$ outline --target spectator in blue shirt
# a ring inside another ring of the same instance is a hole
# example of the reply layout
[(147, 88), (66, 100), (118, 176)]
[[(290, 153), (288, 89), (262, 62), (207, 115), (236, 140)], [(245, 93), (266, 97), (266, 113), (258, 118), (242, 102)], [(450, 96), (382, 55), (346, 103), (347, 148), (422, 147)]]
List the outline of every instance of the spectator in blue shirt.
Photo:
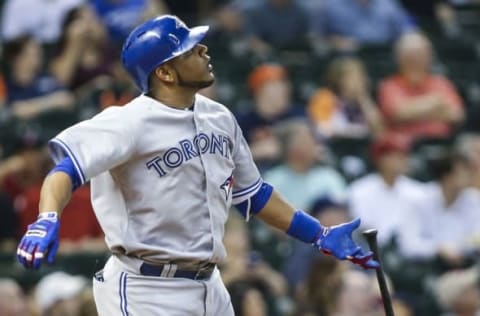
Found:
[(414, 26), (406, 12), (393, 0), (325, 0), (324, 5), (313, 20), (312, 30), (314, 38), (327, 40), (328, 44), (337, 51), (350, 51), (355, 50), (360, 44), (372, 44), (376, 45), (393, 43), (392, 42), (405, 32), (412, 30)]
[(110, 38), (117, 43), (122, 43), (134, 27), (144, 20), (166, 12), (167, 10), (163, 2), (154, 0), (90, 0), (91, 3), (96, 13), (108, 30)]
[(247, 33), (250, 35), (250, 46), (252, 51), (258, 54), (264, 55), (270, 53), (273, 47), (291, 47), (299, 43), (306, 43), (309, 31), (309, 20), (306, 11), (294, 0), (267, 0), (251, 10), (247, 15), (248, 20), (246, 24)]

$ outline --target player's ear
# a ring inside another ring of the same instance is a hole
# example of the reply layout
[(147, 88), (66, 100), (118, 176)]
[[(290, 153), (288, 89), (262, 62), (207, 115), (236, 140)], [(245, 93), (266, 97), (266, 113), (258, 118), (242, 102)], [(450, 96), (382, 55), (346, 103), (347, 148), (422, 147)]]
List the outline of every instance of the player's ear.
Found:
[(163, 65), (158, 67), (154, 70), (154, 71), (157, 78), (164, 82), (171, 83), (172, 83), (175, 81), (174, 74), (171, 68), (165, 65)]

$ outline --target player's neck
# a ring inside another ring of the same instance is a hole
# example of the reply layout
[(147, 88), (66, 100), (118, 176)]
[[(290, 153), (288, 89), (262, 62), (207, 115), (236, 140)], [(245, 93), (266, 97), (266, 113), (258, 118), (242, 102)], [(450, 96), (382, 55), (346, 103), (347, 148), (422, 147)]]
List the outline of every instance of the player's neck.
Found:
[(190, 107), (194, 104), (196, 91), (181, 91), (183, 92), (164, 90), (156, 90), (154, 91), (150, 91), (147, 95), (152, 98), (167, 106), (180, 109), (184, 109)]

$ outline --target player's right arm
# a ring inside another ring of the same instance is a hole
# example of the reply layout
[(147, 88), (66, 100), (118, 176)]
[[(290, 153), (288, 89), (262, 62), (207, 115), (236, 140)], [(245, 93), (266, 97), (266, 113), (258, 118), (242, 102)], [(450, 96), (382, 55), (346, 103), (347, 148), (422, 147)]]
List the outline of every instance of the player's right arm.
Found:
[(57, 171), (52, 173), (46, 177), (43, 183), (40, 196), (39, 213), (54, 212), (59, 216), (64, 208), (70, 200), (72, 192), (72, 181), (69, 175), (65, 172), (61, 171)]
[(73, 191), (78, 185), (80, 181), (72, 162), (67, 156), (57, 164), (45, 179), (42, 186), (40, 195), (39, 212), (37, 220), (29, 226), (17, 249), (17, 255), (19, 262), (27, 268), (32, 268), (36, 269), (40, 267), (45, 258), (49, 263), (53, 263), (57, 251), (59, 246), (59, 238), (58, 234), (59, 226), (59, 218), (64, 208), (70, 200)]
[(45, 259), (48, 263), (53, 263), (59, 243), (58, 235), (60, 214), (70, 199), (72, 191), (85, 183), (90, 179), (101, 173), (117, 166), (128, 160), (135, 148), (134, 135), (132, 125), (121, 119), (119, 110), (107, 110), (90, 120), (84, 121), (69, 128), (61, 133), (49, 142), (49, 148), (56, 165), (45, 179), (42, 187), (39, 208), (39, 214), (37, 220), (29, 226), (17, 249), (17, 255), (19, 262), (27, 268), (39, 268)]
[(30, 224), (17, 249), (17, 255), (19, 262), (27, 268), (31, 268), (38, 269), (46, 257), (47, 262), (53, 263), (59, 244), (58, 229), (59, 231), (59, 215), (70, 199), (72, 190), (72, 182), (68, 173), (54, 170), (52, 173), (46, 177), (42, 186), (40, 197), (39, 212), (38, 218), (34, 223)]

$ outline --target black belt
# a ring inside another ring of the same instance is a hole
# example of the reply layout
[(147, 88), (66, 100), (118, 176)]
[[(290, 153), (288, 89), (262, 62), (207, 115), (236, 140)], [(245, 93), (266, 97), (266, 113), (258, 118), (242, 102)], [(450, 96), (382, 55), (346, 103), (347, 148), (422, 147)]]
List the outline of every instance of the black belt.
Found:
[(179, 267), (175, 264), (165, 264), (155, 265), (144, 262), (140, 267), (140, 273), (145, 276), (150, 276), (182, 278), (186, 278), (194, 280), (208, 280), (211, 276), (216, 266), (214, 263), (207, 264), (207, 265), (197, 270), (182, 270), (177, 268)]

